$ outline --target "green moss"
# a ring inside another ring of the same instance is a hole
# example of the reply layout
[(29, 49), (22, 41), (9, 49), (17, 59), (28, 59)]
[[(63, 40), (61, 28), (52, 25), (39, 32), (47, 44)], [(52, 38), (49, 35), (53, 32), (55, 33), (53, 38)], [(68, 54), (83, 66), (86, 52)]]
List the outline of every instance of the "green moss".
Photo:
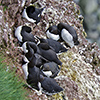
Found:
[(18, 78), (15, 74), (15, 70), (9, 72), (9, 70), (7, 70), (7, 68), (6, 64), (2, 63), (2, 59), (0, 56), (0, 100), (25, 100), (26, 96), (25, 91), (23, 88), (23, 83), (20, 81), (18, 81)]

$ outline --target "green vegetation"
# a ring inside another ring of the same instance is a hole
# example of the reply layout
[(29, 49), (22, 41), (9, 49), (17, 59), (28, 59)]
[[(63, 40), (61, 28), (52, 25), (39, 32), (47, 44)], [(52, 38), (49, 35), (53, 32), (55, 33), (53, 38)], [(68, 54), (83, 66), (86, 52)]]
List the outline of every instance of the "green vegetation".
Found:
[(7, 70), (7, 68), (6, 64), (2, 63), (2, 59), (0, 56), (0, 100), (25, 100), (26, 98), (25, 90), (23, 88), (23, 83), (20, 81), (18, 81), (18, 78), (15, 74), (15, 70), (11, 71), (12, 70)]

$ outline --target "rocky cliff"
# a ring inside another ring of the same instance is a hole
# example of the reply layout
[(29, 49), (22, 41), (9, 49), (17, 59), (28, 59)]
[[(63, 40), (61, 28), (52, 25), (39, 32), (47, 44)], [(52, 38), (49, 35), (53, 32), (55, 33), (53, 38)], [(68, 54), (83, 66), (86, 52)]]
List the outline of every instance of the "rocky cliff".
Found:
[[(73, 0), (22, 0), (9, 0), (11, 1), (5, 0), (1, 0), (0, 3), (0, 52), (1, 52), (7, 57), (6, 61), (7, 63), (11, 61), (12, 63), (12, 67), (17, 67), (16, 73), (21, 77), (22, 77), (23, 73), (21, 67), (22, 52), (18, 45), (17, 40), (14, 36), (14, 32), (16, 28), (20, 25), (29, 25), (33, 30), (33, 34), (42, 37), (46, 37), (45, 32), (47, 28), (51, 25), (56, 24), (56, 25), (60, 22), (68, 23), (70, 25), (74, 27), (78, 35), (80, 45), (74, 47), (68, 50), (69, 51), (60, 55), (59, 54), (59, 59), (63, 62), (63, 66), (61, 71), (57, 77), (56, 76), (56, 80), (60, 85), (60, 86), (64, 88), (64, 92), (51, 96), (47, 96), (44, 94), (39, 95), (38, 92), (27, 89), (28, 92), (29, 90), (29, 94), (28, 98), (31, 100), (33, 99), (38, 100), (44, 100), (42, 99), (49, 100), (54, 100), (52, 99), (59, 100), (99, 100), (100, 98), (100, 51), (96, 43), (90, 43), (85, 39), (86, 35), (85, 30), (84, 32), (82, 21), (83, 23), (83, 17), (80, 15), (79, 6), (74, 3)], [(37, 25), (31, 23), (26, 20), (27, 19), (22, 18), (22, 12), (25, 6), (31, 5), (30, 4), (30, 3), (34, 4), (35, 7), (46, 7), (46, 8), (43, 12), (41, 20), (39, 24)]]

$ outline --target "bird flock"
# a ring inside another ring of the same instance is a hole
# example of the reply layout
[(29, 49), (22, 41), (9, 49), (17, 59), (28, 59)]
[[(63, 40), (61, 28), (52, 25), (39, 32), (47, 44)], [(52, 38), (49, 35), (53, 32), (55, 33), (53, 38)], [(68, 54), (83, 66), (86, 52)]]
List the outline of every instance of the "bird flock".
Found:
[[(57, 26), (55, 25), (50, 26), (46, 31), (45, 33), (47, 37), (47, 39), (41, 38), (32, 34), (32, 30), (31, 27), (24, 25), (26, 26), (18, 26), (15, 31), (15, 36), (18, 40), (18, 42), (23, 49), (24, 55), (22, 63), (22, 67), (24, 74), (26, 82), (33, 88), (44, 93), (48, 95), (50, 95), (63, 91), (63, 88), (59, 86), (55, 79), (54, 79), (58, 74), (60, 71), (62, 67), (62, 63), (58, 58), (57, 54), (60, 53), (65, 52), (68, 50), (65, 46), (60, 43), (63, 42), (71, 48), (75, 45), (78, 45), (79, 43), (77, 34), (74, 28), (71, 26), (65, 23), (60, 22)], [(36, 25), (40, 22), (42, 10), (47, 9), (45, 7), (40, 9), (35, 7), (32, 5), (30, 5), (23, 10), (22, 17), (26, 19), (32, 23), (35, 23)]]

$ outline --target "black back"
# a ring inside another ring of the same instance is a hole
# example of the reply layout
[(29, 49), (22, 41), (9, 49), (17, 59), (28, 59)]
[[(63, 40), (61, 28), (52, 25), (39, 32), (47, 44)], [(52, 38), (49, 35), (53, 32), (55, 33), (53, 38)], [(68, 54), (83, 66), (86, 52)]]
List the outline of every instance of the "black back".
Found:
[(51, 46), (53, 50), (57, 53), (66, 52), (67, 50), (61, 43), (55, 40), (51, 39), (45, 39), (37, 37), (40, 41), (42, 43), (46, 43), (50, 46)]
[[(63, 90), (57, 83), (53, 78), (43, 77), (44, 76), (41, 77), (41, 74), (40, 76), (40, 80), (41, 80), (40, 83), (41, 81), (41, 85), (44, 91), (44, 92), (53, 93), (57, 93), (63, 91)], [(41, 78), (42, 78), (43, 78), (42, 80)]]
[(55, 51), (53, 51), (47, 43), (41, 43), (38, 45), (41, 53), (41, 57), (42, 56), (48, 60), (51, 61), (53, 61), (59, 65), (62, 65), (62, 63), (58, 58)]
[[(28, 6), (26, 9), (26, 10), (28, 17), (33, 19), (36, 20), (36, 24), (40, 21), (41, 17), (41, 14), (44, 8), (40, 9), (36, 8), (33, 6)], [(39, 16), (39, 14), (40, 14), (40, 15)]]
[(52, 25), (54, 26), (50, 26), (47, 30), (49, 30), (49, 32), (53, 34), (58, 35), (59, 30), (58, 29), (56, 25)]
[(27, 26), (22, 26), (21, 34), (23, 38), (23, 42), (29, 41), (34, 42), (36, 42), (35, 39), (34, 35), (31, 33), (31, 28)]
[(39, 80), (40, 76), (40, 72), (39, 68), (35, 67), (37, 66), (30, 67), (28, 64), (28, 71), (29, 73), (27, 81), (28, 84), (32, 86), (31, 87), (36, 89), (39, 90), (38, 85)]
[(26, 47), (28, 48), (26, 48), (28, 51), (25, 55), (28, 60), (31, 61), (33, 57), (34, 53), (34, 50), (32, 49), (28, 43), (26, 43)]
[(43, 71), (51, 71), (52, 73), (53, 74), (49, 77), (53, 78), (56, 77), (60, 70), (59, 66), (55, 63), (53, 62), (47, 62), (49, 63), (45, 63), (42, 68)]
[(63, 23), (59, 23), (58, 26), (57, 26), (60, 31), (60, 37), (61, 35), (61, 31), (62, 29), (66, 29), (73, 37), (73, 40), (76, 45), (80, 44), (79, 43), (77, 34), (75, 29), (71, 26), (67, 24)]

